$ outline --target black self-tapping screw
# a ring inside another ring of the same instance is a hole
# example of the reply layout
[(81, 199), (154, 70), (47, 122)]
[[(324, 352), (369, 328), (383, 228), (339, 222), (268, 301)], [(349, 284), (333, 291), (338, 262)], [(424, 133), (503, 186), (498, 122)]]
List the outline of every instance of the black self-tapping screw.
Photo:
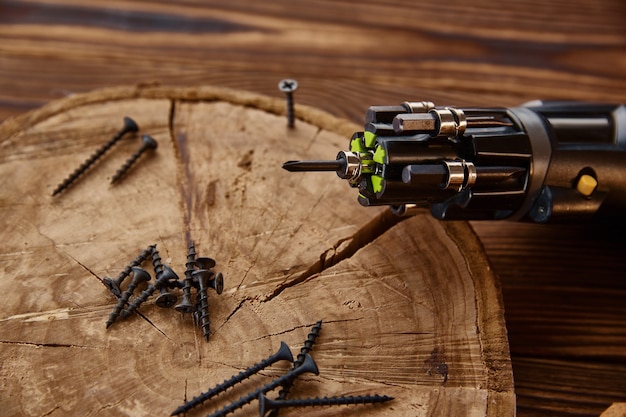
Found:
[(293, 93), (297, 90), (298, 84), (296, 80), (290, 79), (284, 79), (279, 82), (278, 87), (281, 92), (285, 93), (286, 99), (286, 109), (288, 124), (288, 128), (293, 128), (295, 120), (294, 107)]
[[(310, 353), (321, 330), (322, 324), (322, 320), (320, 320), (312, 327), (293, 365), (294, 369), (302, 365), (306, 355)], [(284, 384), (280, 390), (276, 401), (281, 401), (286, 399), (293, 385), (294, 379)], [(269, 415), (272, 417), (276, 417), (279, 411), (279, 407), (274, 407)]]
[(192, 295), (191, 290), (193, 286), (193, 277), (192, 273), (194, 272), (196, 264), (196, 255), (194, 242), (189, 245), (185, 273), (185, 277), (183, 281), (183, 294), (181, 302), (174, 307), (178, 311), (184, 313), (193, 313), (195, 309), (195, 306), (192, 301)]
[(240, 383), (275, 363), (279, 361), (286, 360), (293, 362), (293, 357), (289, 348), (285, 342), (281, 342), (281, 346), (277, 352), (235, 375), (227, 380), (194, 398), (176, 409), (170, 416), (174, 416), (188, 411), (215, 396)]
[[(144, 302), (159, 289), (163, 286), (167, 284), (169, 280), (172, 280), (172, 276), (176, 274), (169, 267), (162, 264), (159, 252), (155, 249), (152, 253), (152, 262), (154, 267), (156, 278), (155, 283), (151, 285), (130, 303), (128, 307), (121, 313), (121, 317), (124, 319), (134, 312)], [(164, 273), (166, 269), (169, 273)]]
[(198, 321), (202, 329), (203, 335), (206, 341), (208, 341), (210, 334), (209, 303), (208, 305), (208, 289), (213, 288), (219, 295), (223, 289), (223, 275), (220, 273), (215, 274), (211, 271), (206, 269), (200, 269), (192, 273), (192, 276), (197, 280), (199, 287), (198, 292), (199, 304), (200, 304)]
[(155, 304), (159, 307), (163, 308), (167, 308), (171, 307), (176, 303), (178, 299), (177, 295), (169, 292), (168, 288), (179, 288), (179, 283), (177, 274), (167, 265), (163, 265), (163, 270), (162, 274), (167, 276), (163, 278), (165, 283), (160, 289), (160, 293), (155, 300)]
[(151, 256), (152, 252), (156, 247), (156, 245), (150, 245), (145, 249), (132, 261), (121, 271), (115, 279), (112, 279), (108, 277), (104, 277), (102, 281), (106, 287), (110, 290), (112, 294), (119, 298), (121, 297), (121, 285), (124, 280), (129, 276), (131, 272), (133, 267), (139, 266), (147, 259)]
[(208, 417), (222, 417), (240, 408), (254, 400), (259, 398), (259, 396), (273, 390), (279, 386), (281, 386), (286, 382), (294, 379), (304, 373), (311, 373), (318, 375), (319, 371), (317, 366), (311, 356), (307, 354), (303, 363), (300, 367), (291, 370), (287, 373), (254, 391), (246, 395), (217, 411), (207, 416)]
[(112, 325), (119, 316), (122, 310), (137, 287), (143, 282), (148, 282), (151, 278), (149, 273), (142, 268), (136, 266), (131, 268), (133, 276), (132, 280), (128, 287), (121, 296), (113, 310), (110, 314), (106, 326), (108, 328)]
[(98, 149), (71, 174), (61, 183), (56, 187), (51, 196), (55, 196), (69, 187), (72, 183), (101, 157), (117, 142), (127, 133), (140, 131), (138, 125), (130, 117), (124, 117), (124, 127), (107, 142)]
[(150, 136), (143, 134), (142, 137), (142, 143), (138, 150), (133, 153), (126, 161), (117, 171), (111, 179), (111, 183), (113, 184), (119, 181), (143, 153), (149, 150), (156, 149), (158, 145), (156, 140)]
[(368, 404), (381, 403), (393, 400), (393, 397), (375, 394), (376, 395), (321, 397), (278, 401), (269, 399), (263, 394), (259, 394), (259, 416), (264, 417), (267, 411), (272, 411), (279, 408), (290, 407), (302, 407), (325, 406), (345, 405)]

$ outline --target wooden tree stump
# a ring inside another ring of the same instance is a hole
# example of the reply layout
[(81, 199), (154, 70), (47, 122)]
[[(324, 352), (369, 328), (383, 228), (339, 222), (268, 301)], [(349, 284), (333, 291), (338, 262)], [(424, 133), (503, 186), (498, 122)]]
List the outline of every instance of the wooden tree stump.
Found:
[[(0, 310), (1, 410), (7, 416), (28, 415), (168, 415), (180, 404), (276, 351), (284, 340), (296, 355), (314, 322), (324, 322), (312, 354), (320, 369), (319, 376), (308, 375), (298, 379), (290, 397), (374, 394), (392, 395), (396, 399), (384, 405), (306, 409), (309, 416), (514, 415), (515, 407), (512, 376), (499, 287), (474, 234), (465, 222), (439, 223), (426, 214), (400, 221), (383, 208), (362, 208), (356, 201), (356, 193), (330, 173), (291, 174), (279, 168), (286, 159), (333, 158), (359, 127), (312, 108), (296, 106), (296, 129), (286, 129), (283, 101), (238, 91), (210, 88), (123, 87), (72, 96), (6, 122), (0, 126), (1, 217), (4, 224), (0, 257), (0, 292), (5, 296)], [(105, 276), (115, 277), (145, 246), (156, 244), (162, 258), (183, 278), (188, 244), (193, 241), (199, 256), (213, 257), (226, 282), (224, 294), (209, 293), (211, 334), (207, 343), (190, 316), (157, 307), (151, 298), (137, 314), (106, 329), (105, 323), (117, 300), (101, 282)], [(136, 137), (125, 137), (67, 191), (52, 198), (54, 187), (122, 126), (122, 116), (129, 116), (160, 143), (156, 152), (144, 154), (119, 184), (109, 185), (112, 174), (140, 144)], [(203, 416), (287, 371), (287, 362), (277, 364), (188, 414)], [(256, 415), (254, 403), (234, 415)]]

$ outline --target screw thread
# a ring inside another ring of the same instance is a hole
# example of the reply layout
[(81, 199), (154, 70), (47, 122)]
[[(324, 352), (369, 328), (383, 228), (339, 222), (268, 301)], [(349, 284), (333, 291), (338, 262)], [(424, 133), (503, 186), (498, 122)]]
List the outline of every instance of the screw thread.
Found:
[(111, 183), (115, 183), (125, 174), (141, 155), (145, 150), (144, 148), (139, 148), (141, 149), (132, 154), (125, 162), (116, 172), (111, 179)]
[(197, 302), (199, 307), (197, 309), (196, 323), (199, 324), (202, 329), (204, 338), (208, 341), (210, 334), (209, 304), (208, 299), (208, 289), (210, 285), (210, 278), (213, 273), (209, 270), (203, 269), (192, 272), (192, 276), (197, 278), (198, 284), (198, 300)]
[(150, 149), (156, 149), (157, 145), (156, 141), (148, 135), (143, 135), (143, 142), (139, 149), (132, 154), (125, 162), (116, 172), (111, 179), (111, 183), (115, 183), (124, 176), (124, 175), (144, 152)]
[(286, 108), (288, 123), (288, 127), (294, 127), (295, 120), (294, 111), (294, 106), (293, 93), (286, 93)]
[(192, 297), (191, 290), (193, 286), (193, 274), (196, 264), (195, 259), (196, 257), (195, 246), (193, 242), (189, 245), (185, 273), (185, 277), (183, 281), (183, 296), (181, 304), (178, 305), (174, 308), (177, 310), (185, 313), (189, 313), (193, 312), (193, 306), (191, 305), (191, 301)]
[(198, 301), (197, 301), (194, 307), (193, 315), (194, 325), (199, 327), (200, 323), (199, 317), (200, 313), (200, 305)]
[(310, 332), (307, 336), (307, 338), (303, 345), (300, 352), (297, 356), (294, 366), (295, 367), (301, 366), (302, 362), (304, 361), (305, 355), (310, 353), (312, 349), (321, 330), (322, 322), (320, 319), (312, 328)]
[(117, 277), (113, 279), (106, 277), (103, 280), (103, 282), (108, 289), (118, 298), (120, 298), (122, 294), (121, 295), (120, 287), (125, 279), (129, 276), (131, 272), (133, 267), (139, 266), (150, 256), (152, 252), (156, 247), (156, 245), (150, 245), (145, 249), (119, 273)]
[(138, 256), (125, 267), (118, 275), (115, 279), (115, 282), (119, 285), (121, 285), (124, 279), (129, 276), (131, 272), (133, 267), (141, 265), (147, 258), (151, 256), (154, 250), (156, 250), (156, 244), (149, 246), (138, 254)]
[(154, 268), (155, 276), (157, 280), (160, 279), (163, 273), (164, 269), (159, 252), (155, 249), (156, 250), (153, 250), (151, 254), (153, 267)]
[[(311, 351), (321, 330), (322, 324), (322, 320), (320, 320), (312, 327), (310, 332), (307, 337), (298, 355), (296, 360), (294, 361), (293, 368), (301, 366), (307, 354), (309, 354)], [(293, 387), (293, 380), (283, 385), (278, 395), (277, 400), (281, 401), (286, 399), (289, 394), (292, 387)], [(278, 408), (275, 408), (269, 416), (276, 417), (278, 414)]]
[[(52, 196), (55, 196), (67, 188), (82, 174), (101, 157), (117, 142), (128, 132), (136, 132), (138, 129), (136, 125), (134, 127), (127, 125), (112, 137), (112, 138), (99, 148), (86, 160), (65, 179), (59, 184), (53, 192)], [(126, 119), (132, 120), (128, 118), (124, 118), (126, 123)]]
[(281, 347), (277, 352), (242, 371), (212, 388), (189, 401), (175, 410), (171, 415), (173, 416), (188, 411), (215, 396), (240, 383), (275, 363), (282, 360), (294, 360), (289, 349), (285, 342), (281, 342)]
[[(118, 317), (119, 317), (123, 307), (127, 304), (130, 297), (134, 292), (141, 282), (147, 281), (150, 279), (150, 275), (143, 269), (138, 267), (134, 267), (133, 270), (134, 276), (126, 291), (122, 294), (113, 310), (110, 314), (106, 326), (107, 328), (111, 326)], [(127, 317), (123, 314), (125, 310), (122, 313), (122, 318)]]
[(134, 280), (128, 287), (126, 291), (122, 294), (112, 312), (110, 313), (109, 318), (106, 324), (107, 328), (111, 326), (119, 316), (122, 310), (128, 302), (129, 298), (138, 286), (139, 283), (135, 283)]
[(206, 287), (199, 289), (199, 303), (200, 301), (199, 320), (200, 324), (205, 340), (208, 341), (210, 334), (210, 319), (209, 310), (208, 295), (208, 291)]
[(376, 395), (320, 397), (278, 401), (269, 399), (262, 394), (259, 394), (259, 412), (261, 416), (264, 416), (266, 411), (286, 407), (301, 407), (324, 406), (347, 405), (383, 403), (391, 400), (394, 398), (389, 396), (374, 394)]
[[(121, 318), (126, 318), (135, 311), (151, 296), (159, 289), (163, 286), (167, 285), (168, 275), (163, 273), (163, 266), (160, 262), (160, 258), (157, 251), (155, 250), (152, 255), (153, 257), (153, 264), (155, 263), (155, 259), (158, 258), (157, 265), (160, 265), (159, 272), (156, 279), (155, 283), (151, 285), (145, 290), (137, 297), (129, 305), (121, 314)], [(157, 268), (155, 264), (155, 272)]]
[(319, 372), (315, 363), (311, 357), (307, 355), (302, 366), (291, 370), (286, 374), (276, 379), (252, 392), (246, 395), (241, 397), (237, 400), (206, 417), (222, 417), (242, 407), (255, 399), (259, 398), (259, 395), (264, 394), (282, 385), (286, 382), (293, 379), (306, 372), (310, 372), (317, 375)]

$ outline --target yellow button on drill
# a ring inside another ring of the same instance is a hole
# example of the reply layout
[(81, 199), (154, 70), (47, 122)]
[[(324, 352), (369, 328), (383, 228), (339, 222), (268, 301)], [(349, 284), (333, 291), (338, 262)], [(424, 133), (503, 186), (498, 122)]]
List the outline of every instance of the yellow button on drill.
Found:
[(597, 180), (593, 176), (585, 174), (580, 177), (576, 186), (577, 191), (581, 194), (587, 197), (591, 195), (596, 188), (598, 184)]

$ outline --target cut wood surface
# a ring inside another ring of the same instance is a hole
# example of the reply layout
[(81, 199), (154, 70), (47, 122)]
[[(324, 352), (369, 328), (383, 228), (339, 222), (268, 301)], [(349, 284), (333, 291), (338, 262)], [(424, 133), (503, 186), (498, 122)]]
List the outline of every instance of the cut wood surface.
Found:
[[(276, 351), (283, 340), (297, 354), (313, 324), (322, 319), (322, 329), (312, 353), (321, 373), (300, 378), (291, 394), (295, 397), (378, 393), (396, 397), (383, 405), (310, 409), (310, 416), (514, 415), (515, 407), (512, 376), (499, 287), (476, 237), (465, 222), (441, 223), (424, 214), (401, 221), (385, 209), (363, 209), (345, 182), (332, 180), (327, 173), (293, 175), (279, 168), (284, 160), (333, 154), (358, 127), (312, 108), (298, 106), (296, 129), (286, 129), (283, 101), (248, 93), (207, 87), (200, 89), (150, 88), (120, 88), (100, 91), (61, 100), (0, 125), (3, 150), (0, 165), (4, 186), (0, 191), (0, 216), (3, 222), (0, 273), (0, 292), (6, 295), (0, 312), (1, 404), (2, 415), (167, 415), (185, 401)], [(210, 294), (211, 335), (207, 343), (190, 316), (157, 307), (151, 298), (137, 314), (106, 329), (105, 323), (117, 300), (101, 282), (105, 276), (115, 277), (144, 247), (155, 243), (162, 259), (183, 277), (188, 243), (194, 241), (198, 255), (214, 258), (227, 283), (223, 295)], [(118, 185), (109, 185), (110, 176), (139, 145), (137, 137), (124, 138), (70, 188), (54, 198), (50, 195), (57, 184), (122, 126), (122, 116), (130, 116), (160, 144), (153, 154), (145, 154)], [(287, 363), (280, 363), (189, 414), (205, 415), (287, 371)], [(238, 415), (251, 415), (257, 411), (250, 405)]]
[[(309, 105), (361, 125), (370, 105), (394, 105), (407, 100), (431, 100), (438, 105), (469, 106), (515, 106), (534, 99), (569, 99), (600, 102), (626, 102), (626, 2), (620, 0), (516, 1), (456, 0), (436, 4), (426, 0), (362, 1), (332, 0), (275, 0), (269, 1), (231, 0), (139, 1), (117, 0), (5, 0), (0, 5), (0, 118), (11, 124), (27, 113), (32, 118), (19, 126), (30, 125), (42, 120), (27, 112), (64, 97), (79, 99), (77, 93), (123, 85), (203, 86), (214, 85), (283, 98), (276, 85), (283, 78), (296, 78), (301, 86), (295, 94), (295, 103)], [(538, 225), (503, 222), (472, 222), (472, 226), (501, 282), (517, 394), (517, 414), (522, 417), (551, 415), (598, 416), (611, 404), (625, 400), (626, 326), (626, 232), (613, 227), (599, 228), (595, 225)], [(116, 130), (109, 123), (94, 147)], [(111, 175), (123, 157), (115, 160), (102, 174)], [(338, 149), (315, 157), (333, 157)], [(350, 190), (343, 190), (345, 199), (351, 200)]]

